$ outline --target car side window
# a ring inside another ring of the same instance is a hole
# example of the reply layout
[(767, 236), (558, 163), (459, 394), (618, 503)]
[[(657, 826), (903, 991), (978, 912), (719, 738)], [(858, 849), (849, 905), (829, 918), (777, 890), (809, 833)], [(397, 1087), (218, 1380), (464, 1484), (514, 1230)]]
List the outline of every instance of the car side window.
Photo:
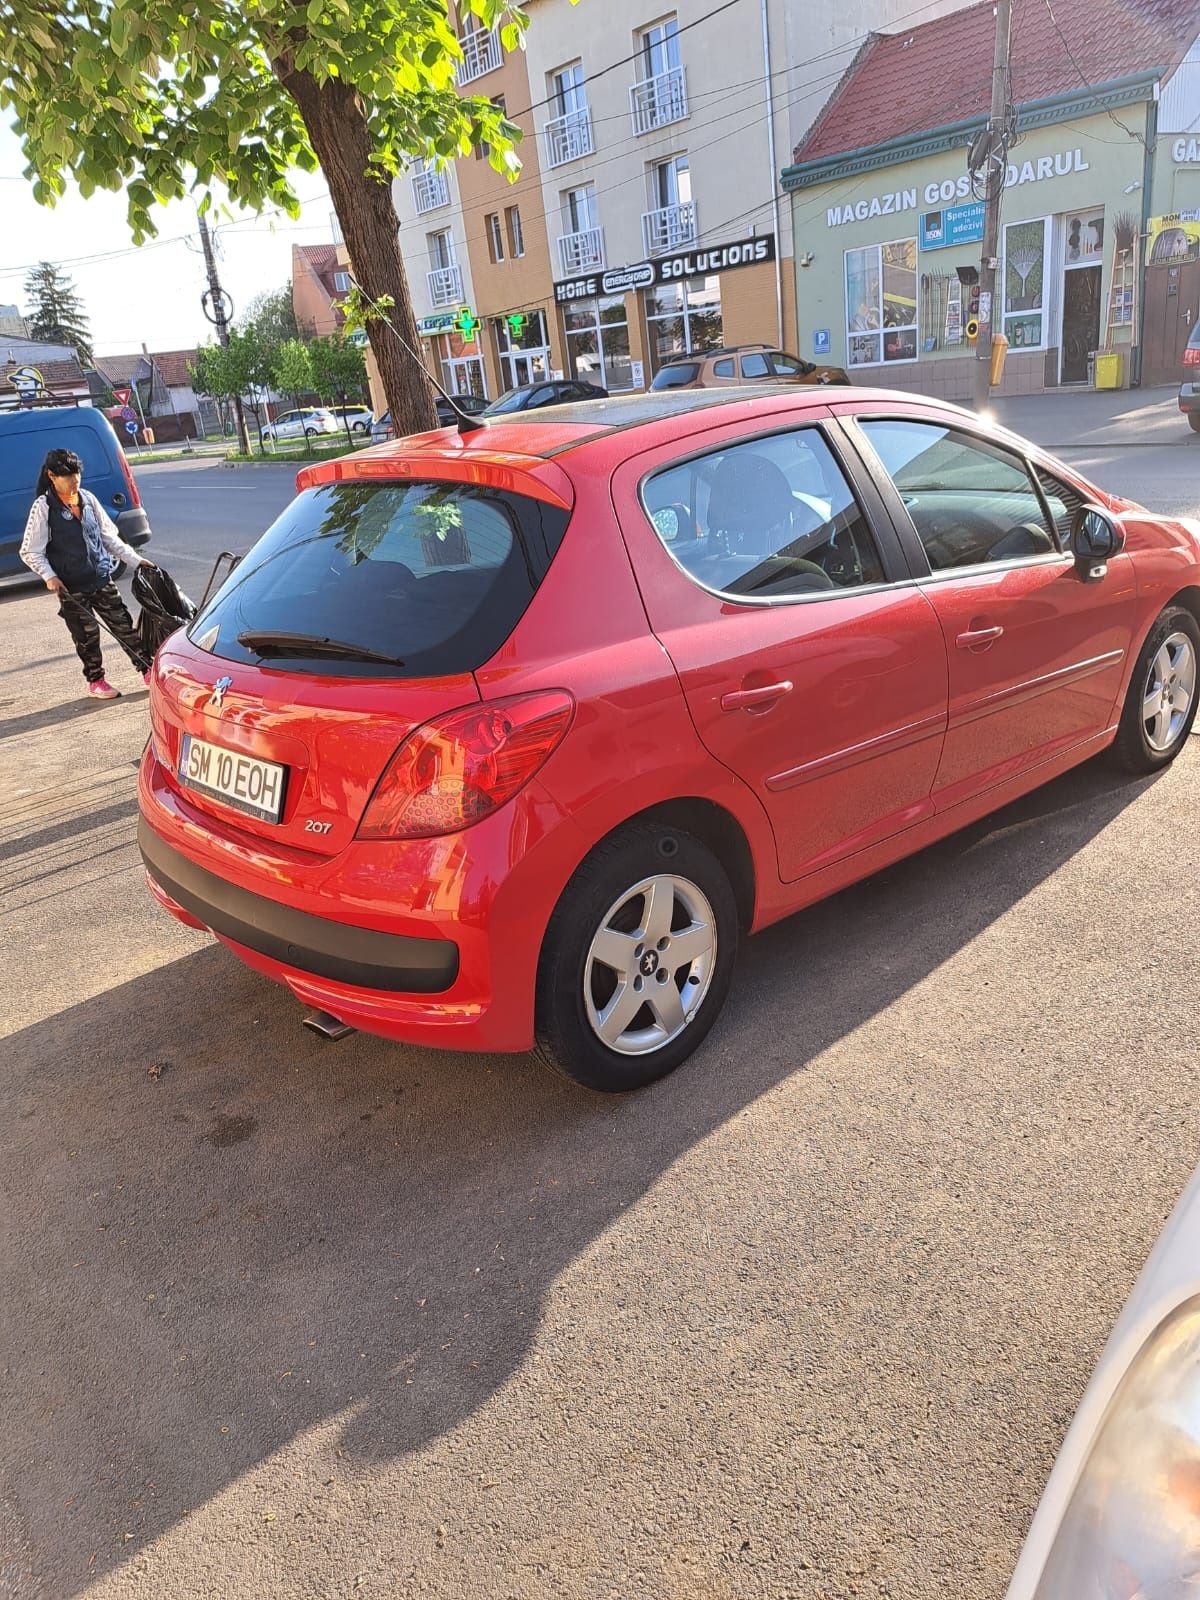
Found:
[(1062, 480), (1055, 477), (1039, 465), (1035, 465), (1035, 472), (1044, 494), (1057, 530), (1061, 547), (1065, 552), (1070, 549), (1072, 519), (1075, 513), (1085, 502), (1085, 497), (1076, 489)]
[(643, 504), (661, 541), (681, 569), (705, 588), (737, 598), (778, 599), (832, 592), (883, 582), (885, 575), (873, 534), (829, 446), (817, 427), (805, 428), (734, 444), (654, 473), (642, 486)]
[(1057, 543), (1024, 460), (1006, 449), (933, 421), (859, 418), (859, 424), (901, 496), (934, 572), (1058, 553)]
[(743, 377), (754, 379), (767, 377), (771, 376), (770, 369), (766, 356), (761, 353), (752, 353), (741, 358), (741, 372)]
[(543, 386), (530, 395), (525, 409), (533, 409), (553, 403), (556, 398), (556, 392), (551, 386)]
[(731, 357), (714, 362), (713, 371), (714, 376), (722, 378), (731, 378), (735, 376), (734, 362)]

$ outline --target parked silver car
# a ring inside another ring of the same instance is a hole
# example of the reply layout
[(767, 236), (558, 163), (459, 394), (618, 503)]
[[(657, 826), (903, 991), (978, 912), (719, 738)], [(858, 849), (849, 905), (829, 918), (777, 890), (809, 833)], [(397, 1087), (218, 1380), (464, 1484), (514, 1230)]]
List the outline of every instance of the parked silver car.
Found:
[(263, 442), (282, 441), (305, 438), (310, 439), (319, 435), (335, 434), (342, 430), (342, 423), (326, 408), (304, 408), (283, 413), (260, 431)]

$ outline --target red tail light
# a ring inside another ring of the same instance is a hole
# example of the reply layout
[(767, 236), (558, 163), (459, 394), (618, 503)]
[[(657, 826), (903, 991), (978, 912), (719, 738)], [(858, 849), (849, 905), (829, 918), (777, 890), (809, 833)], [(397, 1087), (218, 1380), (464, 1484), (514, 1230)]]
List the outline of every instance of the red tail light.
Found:
[(360, 840), (435, 837), (471, 826), (511, 799), (533, 778), (566, 733), (574, 713), (574, 700), (566, 691), (550, 690), (510, 697), (459, 710), (415, 730), (396, 751), (378, 783), (357, 831)]
[(129, 493), (130, 505), (134, 507), (141, 507), (140, 495), (126, 456), (124, 451), (118, 443), (118, 454), (121, 467)]
[(1183, 354), (1183, 367), (1189, 367), (1200, 366), (1200, 346), (1195, 346), (1189, 345), (1185, 350)]

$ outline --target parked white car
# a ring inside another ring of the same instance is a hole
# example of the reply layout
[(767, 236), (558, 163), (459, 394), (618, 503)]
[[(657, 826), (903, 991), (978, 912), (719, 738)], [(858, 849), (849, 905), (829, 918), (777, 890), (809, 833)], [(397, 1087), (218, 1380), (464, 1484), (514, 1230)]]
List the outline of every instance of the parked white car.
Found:
[(1049, 1478), (1008, 1591), (1007, 1600), (1179, 1600), (1200, 1591), (1200, 1179), (1197, 1172), (1168, 1221), (1106, 1345)]
[(372, 424), (372, 414), (369, 407), (351, 405), (344, 407), (334, 407), (332, 413), (343, 430), (348, 426), (354, 434), (366, 434), (370, 432)]
[(320, 435), (335, 434), (341, 431), (342, 425), (332, 412), (324, 408), (306, 408), (282, 413), (274, 422), (262, 428), (261, 435), (264, 442), (279, 441), (314, 437)]

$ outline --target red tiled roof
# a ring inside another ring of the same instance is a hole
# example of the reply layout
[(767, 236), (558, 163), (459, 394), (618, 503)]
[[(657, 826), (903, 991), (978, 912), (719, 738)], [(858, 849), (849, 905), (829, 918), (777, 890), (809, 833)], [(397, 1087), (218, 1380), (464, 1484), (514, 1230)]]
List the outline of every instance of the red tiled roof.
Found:
[(197, 350), (193, 349), (151, 353), (151, 358), (157, 367), (164, 383), (169, 387), (191, 386), (193, 380), (189, 368), (197, 361)]
[(301, 255), (318, 275), (332, 273), (337, 263), (337, 246), (330, 244), (320, 245), (294, 245), (293, 249)]
[[(989, 112), (995, 29), (993, 0), (982, 2), (900, 33), (872, 35), (793, 156), (798, 163), (835, 155)], [(1053, 0), (1053, 21), (1043, 0), (1027, 0), (1016, 6), (1012, 38), (1013, 98), (1018, 104), (1157, 69), (1168, 75), (1179, 63), (1200, 32), (1200, 6), (1196, 0)], [(1055, 21), (1070, 47), (1070, 54), (1055, 27)]]
[[(146, 359), (140, 352), (135, 354), (96, 358), (96, 369), (110, 386), (127, 387), (132, 386), (135, 372)], [(141, 375), (145, 376), (144, 368)]]

